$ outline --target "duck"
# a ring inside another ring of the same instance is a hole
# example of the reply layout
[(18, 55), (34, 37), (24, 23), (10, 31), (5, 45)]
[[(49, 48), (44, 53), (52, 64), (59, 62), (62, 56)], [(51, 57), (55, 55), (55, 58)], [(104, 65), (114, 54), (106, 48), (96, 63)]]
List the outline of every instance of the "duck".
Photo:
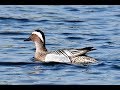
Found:
[(35, 61), (46, 62), (51, 62), (66, 63), (81, 63), (79, 64), (84, 63), (93, 63), (97, 62), (97, 60), (91, 57), (86, 55), (87, 53), (91, 51), (96, 50), (94, 47), (90, 47), (78, 48), (72, 48), (60, 49), (52, 51), (48, 51), (45, 44), (45, 35), (43, 31), (39, 29), (35, 30), (34, 30), (30, 36), (23, 41), (33, 41), (35, 45), (36, 50), (35, 51), (35, 56), (34, 54)]

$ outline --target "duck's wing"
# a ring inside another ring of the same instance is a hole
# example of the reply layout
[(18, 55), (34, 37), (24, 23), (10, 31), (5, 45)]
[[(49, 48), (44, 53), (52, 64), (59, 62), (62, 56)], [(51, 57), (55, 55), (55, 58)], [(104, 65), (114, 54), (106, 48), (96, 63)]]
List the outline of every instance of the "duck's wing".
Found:
[(74, 57), (84, 55), (88, 52), (93, 50), (97, 50), (92, 47), (86, 47), (84, 48), (76, 49), (70, 48), (72, 49), (61, 49), (54, 51), (50, 52), (50, 53), (59, 55), (63, 55), (67, 57)]
[(93, 63), (97, 62), (97, 60), (89, 56), (83, 55), (85, 56), (79, 56), (71, 58), (72, 63), (77, 63), (86, 64)]
[(97, 60), (91, 57), (84, 55), (72, 56), (68, 56), (68, 53), (64, 52), (64, 50), (59, 50), (52, 52), (47, 55), (46, 61), (50, 61), (59, 62), (65, 62), (70, 63), (68, 62), (72, 63), (76, 64), (74, 63), (79, 64), (77, 63), (82, 64), (86, 64), (93, 63), (97, 62)]
[(93, 47), (84, 47), (86, 48), (74, 49), (70, 49), (67, 51), (65, 52), (69, 52), (71, 55), (69, 56), (79, 56), (84, 55), (90, 51), (95, 50), (97, 50)]

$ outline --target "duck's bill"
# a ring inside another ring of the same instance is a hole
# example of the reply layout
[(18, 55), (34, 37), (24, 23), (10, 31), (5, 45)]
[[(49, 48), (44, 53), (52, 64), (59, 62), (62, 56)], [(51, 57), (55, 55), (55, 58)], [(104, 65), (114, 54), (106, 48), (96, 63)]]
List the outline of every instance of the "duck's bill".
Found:
[(28, 38), (23, 41), (32, 41), (30, 40), (32, 39)]

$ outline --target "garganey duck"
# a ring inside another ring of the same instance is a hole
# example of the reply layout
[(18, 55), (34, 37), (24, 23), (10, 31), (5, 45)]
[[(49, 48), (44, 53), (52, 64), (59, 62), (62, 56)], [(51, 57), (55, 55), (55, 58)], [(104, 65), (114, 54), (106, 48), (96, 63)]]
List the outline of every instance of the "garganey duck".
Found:
[(77, 49), (70, 48), (68, 49), (61, 49), (54, 51), (50, 51), (52, 52), (47, 51), (46, 47), (45, 46), (45, 37), (44, 33), (40, 30), (37, 30), (33, 31), (30, 37), (24, 40), (25, 41), (33, 41), (35, 44), (36, 49), (35, 54), (35, 60), (41, 61), (44, 62), (55, 62), (70, 63), (93, 63), (97, 61), (98, 60), (96, 60), (93, 58), (85, 55), (86, 53), (90, 51), (95, 50), (93, 47), (88, 47)]

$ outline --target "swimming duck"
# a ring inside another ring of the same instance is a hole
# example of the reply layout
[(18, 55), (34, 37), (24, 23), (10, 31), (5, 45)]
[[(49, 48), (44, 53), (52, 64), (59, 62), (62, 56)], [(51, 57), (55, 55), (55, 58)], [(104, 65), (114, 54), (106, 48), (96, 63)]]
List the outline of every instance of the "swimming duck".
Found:
[(92, 47), (88, 47), (76, 49), (72, 48), (66, 49), (61, 49), (53, 51), (49, 51), (46, 49), (45, 42), (45, 37), (44, 33), (40, 30), (36, 30), (34, 31), (33, 31), (30, 37), (24, 40), (25, 41), (33, 41), (35, 44), (36, 49), (35, 54), (35, 60), (37, 60), (43, 62), (55, 62), (70, 63), (93, 63), (97, 61), (97, 60), (94, 59), (94, 58), (87, 56), (86, 57), (86, 53), (90, 52), (88, 51), (96, 50), (96, 49)]

